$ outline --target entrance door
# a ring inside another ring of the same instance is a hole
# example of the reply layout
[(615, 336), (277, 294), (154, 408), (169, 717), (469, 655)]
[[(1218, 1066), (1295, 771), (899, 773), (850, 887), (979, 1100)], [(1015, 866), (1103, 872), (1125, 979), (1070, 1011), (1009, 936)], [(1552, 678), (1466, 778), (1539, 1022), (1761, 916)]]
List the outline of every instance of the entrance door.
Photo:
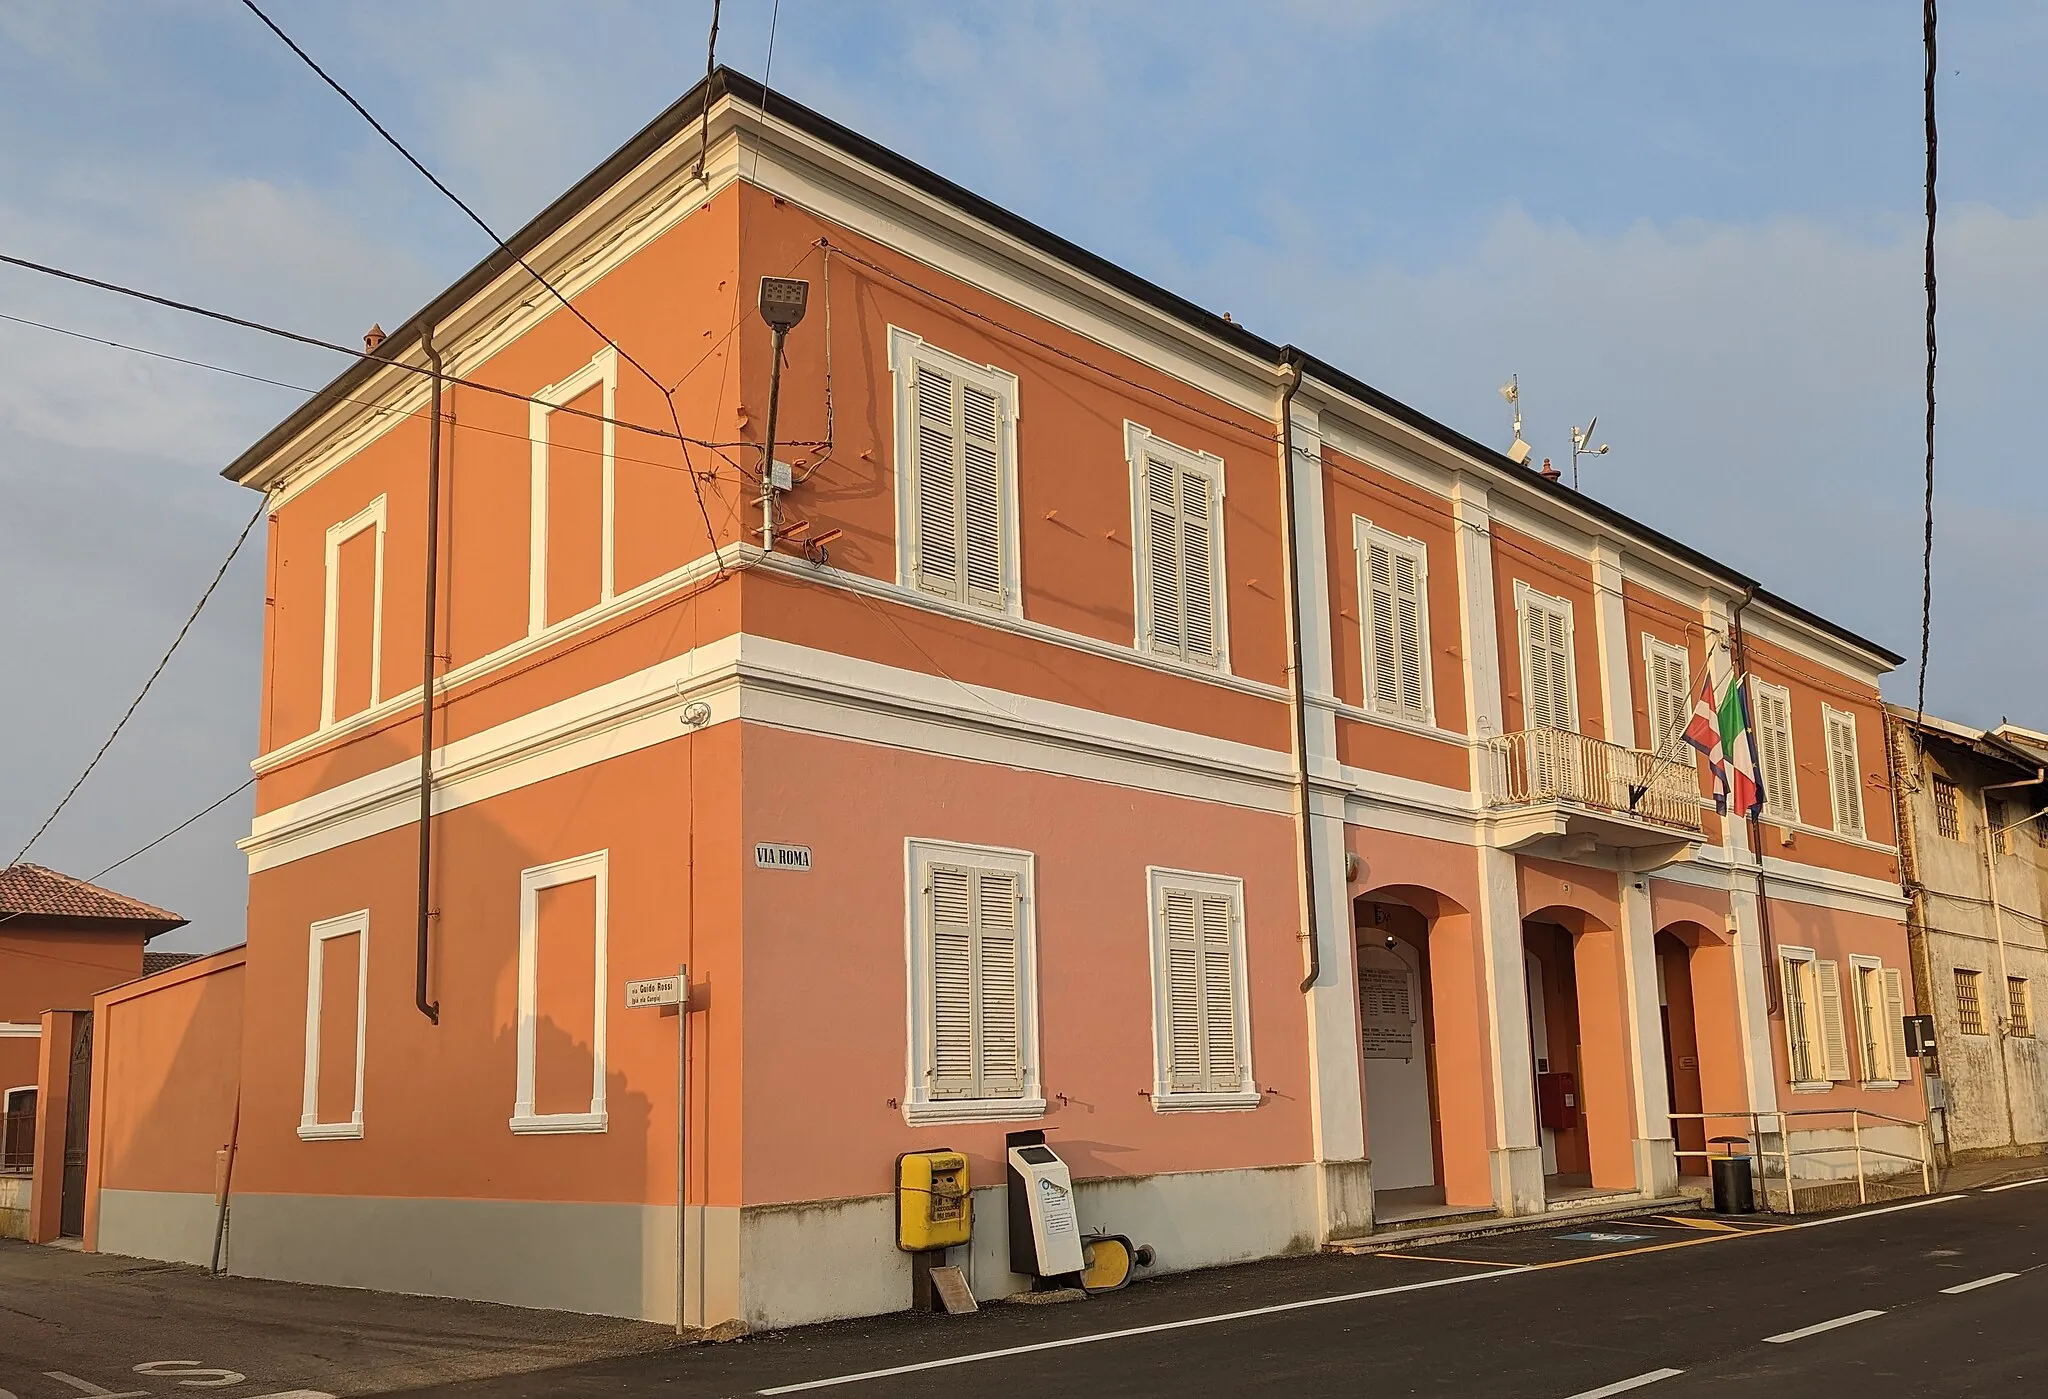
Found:
[(1378, 928), (1367, 927), (1357, 952), (1362, 1053), (1374, 1191), (1438, 1186), (1428, 1038), (1424, 1014), (1425, 982), (1421, 955), (1408, 941), (1382, 933), (1380, 942), (1367, 941)]
[(86, 1193), (86, 1177), (94, 1018), (92, 1012), (84, 1012), (79, 1019), (70, 1057), (68, 1099), (62, 1174), (60, 1234), (67, 1237), (83, 1237)]

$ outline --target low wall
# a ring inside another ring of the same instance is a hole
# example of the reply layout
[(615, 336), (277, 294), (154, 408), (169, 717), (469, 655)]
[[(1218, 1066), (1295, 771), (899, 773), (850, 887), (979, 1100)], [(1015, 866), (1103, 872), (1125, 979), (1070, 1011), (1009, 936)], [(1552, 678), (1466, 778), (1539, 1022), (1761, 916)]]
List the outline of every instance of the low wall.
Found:
[(86, 1247), (95, 1251), (192, 1263), (207, 1261), (212, 1247), (216, 1156), (232, 1137), (240, 1076), (242, 1038), (243, 950), (237, 947), (110, 990), (95, 998), (94, 1060), (85, 1231)]
[(12, 1239), (25, 1240), (29, 1237), (30, 1215), (33, 1188), (31, 1175), (10, 1173), (0, 1175), (0, 1239)]

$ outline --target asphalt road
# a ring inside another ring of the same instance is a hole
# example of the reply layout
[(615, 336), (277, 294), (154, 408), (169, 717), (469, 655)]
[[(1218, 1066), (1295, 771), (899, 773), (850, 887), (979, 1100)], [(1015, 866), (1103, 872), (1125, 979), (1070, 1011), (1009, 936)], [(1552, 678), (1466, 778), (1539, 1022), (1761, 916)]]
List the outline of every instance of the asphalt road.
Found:
[(966, 1318), (898, 1316), (795, 1330), (722, 1345), (668, 1348), (656, 1328), (548, 1313), (198, 1276), (192, 1271), (15, 1246), (0, 1248), (0, 1399), (322, 1396), (412, 1391), (450, 1399), (647, 1395), (678, 1399), (775, 1393), (877, 1399), (970, 1394), (1170, 1396), (1455, 1395), (1465, 1399), (1769, 1393), (1774, 1399), (2048, 1395), (2048, 1181), (1803, 1222), (1761, 1219), (1731, 1230), (1709, 1220), (1654, 1216), (1445, 1244), (1409, 1253), (1288, 1260), (1158, 1279), (1112, 1295), (1055, 1307), (995, 1306)]

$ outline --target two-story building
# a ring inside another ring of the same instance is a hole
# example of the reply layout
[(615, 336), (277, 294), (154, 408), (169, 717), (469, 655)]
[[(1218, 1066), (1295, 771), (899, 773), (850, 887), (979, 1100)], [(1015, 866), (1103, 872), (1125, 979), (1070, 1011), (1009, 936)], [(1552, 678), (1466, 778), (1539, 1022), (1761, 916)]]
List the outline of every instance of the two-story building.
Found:
[[(1921, 1120), (1894, 1034), (1906, 948), (1877, 681), (1899, 658), (1675, 540), (1542, 477), (1332, 366), (1192, 304), (725, 70), (656, 120), (512, 241), (588, 323), (507, 256), (481, 263), (227, 469), (271, 501), (268, 623), (245, 977), (230, 1262), (236, 1272), (753, 1327), (905, 1307), (910, 1264), (894, 1247), (894, 1158), (916, 1148), (964, 1150), (983, 1201), (962, 1263), (980, 1295), (1012, 1292), (1001, 1202), (1004, 1133), (1038, 1127), (1077, 1177), (1082, 1224), (1150, 1242), (1162, 1270), (1309, 1250), (1403, 1220), (1674, 1196), (1712, 1134), (1847, 1138), (1853, 1108)], [(1714, 815), (1681, 728), (1709, 665), (1753, 676), (1772, 806), (1760, 842)], [(170, 1186), (145, 1137), (110, 1119), (95, 1229), (101, 1250), (197, 1248), (215, 1225), (211, 1196)], [(764, 276), (807, 281), (809, 305), (778, 370), (754, 299)], [(627, 1008), (622, 983), (688, 966), (688, 1013)], [(772, 392), (777, 471), (762, 479)]]

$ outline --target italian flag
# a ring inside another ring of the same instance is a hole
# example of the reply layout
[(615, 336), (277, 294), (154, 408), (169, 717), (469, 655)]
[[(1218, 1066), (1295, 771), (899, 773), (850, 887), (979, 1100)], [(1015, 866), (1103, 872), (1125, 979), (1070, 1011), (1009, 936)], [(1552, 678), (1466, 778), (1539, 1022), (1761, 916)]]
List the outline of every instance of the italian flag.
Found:
[(1744, 818), (1754, 818), (1760, 814), (1764, 799), (1756, 740), (1749, 710), (1746, 684), (1732, 678), (1720, 705), (1718, 717), (1720, 744), (1726, 757), (1735, 814)]
[(1725, 814), (1729, 795), (1730, 777), (1720, 715), (1715, 702), (1710, 668), (1702, 683), (1695, 709), (1683, 735), (1684, 740), (1705, 756), (1714, 779), (1714, 798), (1717, 812)]

